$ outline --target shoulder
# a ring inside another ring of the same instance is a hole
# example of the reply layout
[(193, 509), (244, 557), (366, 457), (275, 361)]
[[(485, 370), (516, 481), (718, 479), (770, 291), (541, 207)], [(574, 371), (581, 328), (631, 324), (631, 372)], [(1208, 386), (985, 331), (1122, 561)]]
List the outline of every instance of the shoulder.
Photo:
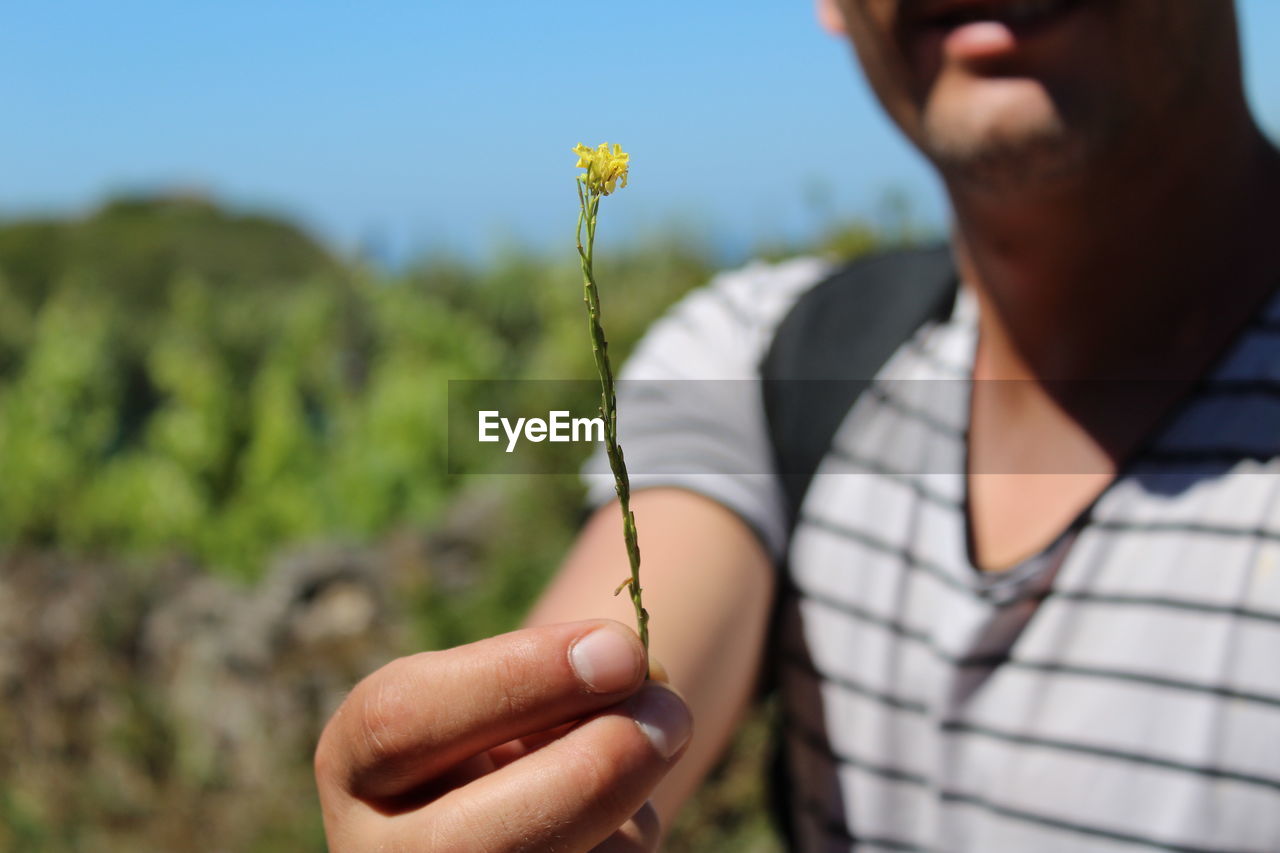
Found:
[[(835, 265), (820, 258), (800, 258), (779, 263), (756, 262), (718, 275), (674, 305), (647, 333), (623, 369), (618, 389), (618, 433), (626, 454), (633, 492), (653, 487), (673, 487), (704, 495), (739, 516), (775, 558), (781, 554), (787, 534), (782, 498), (773, 471), (773, 458), (758, 387), (759, 362), (780, 320), (802, 294), (826, 278)], [(590, 505), (600, 505), (612, 498), (614, 487), (603, 452), (597, 452), (584, 468)]]
[(628, 378), (741, 378), (753, 374), (778, 325), (802, 296), (828, 277), (836, 266), (829, 260), (816, 257), (801, 257), (777, 263), (753, 262), (740, 268), (720, 273), (703, 286), (687, 294), (654, 323), (631, 357), (625, 372)]

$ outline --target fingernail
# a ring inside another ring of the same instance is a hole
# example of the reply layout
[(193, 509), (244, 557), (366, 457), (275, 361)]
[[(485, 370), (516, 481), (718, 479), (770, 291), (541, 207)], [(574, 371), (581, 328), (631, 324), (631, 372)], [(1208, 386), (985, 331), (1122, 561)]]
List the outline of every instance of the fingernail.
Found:
[(578, 639), (571, 648), (569, 654), (570, 663), (578, 676), (593, 692), (606, 693), (624, 690), (636, 683), (642, 663), (634, 642), (616, 628), (607, 625), (596, 629)]
[(686, 743), (692, 734), (692, 718), (686, 705), (670, 690), (655, 684), (648, 684), (629, 702), (633, 718), (641, 730), (664, 759), (671, 759)]
[(650, 656), (649, 661), (649, 666), (648, 677), (650, 680), (670, 685), (670, 677), (665, 667), (661, 662)]

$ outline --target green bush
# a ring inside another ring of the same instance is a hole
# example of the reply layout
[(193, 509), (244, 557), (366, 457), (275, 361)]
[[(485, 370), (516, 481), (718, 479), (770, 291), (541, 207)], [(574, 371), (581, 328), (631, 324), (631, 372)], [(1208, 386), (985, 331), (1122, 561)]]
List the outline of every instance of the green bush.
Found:
[[(23, 223), (0, 227), (0, 307), (13, 307), (0, 327), (0, 476), (7, 485), (0, 500), (0, 534), (6, 542), (119, 555), (183, 554), (214, 570), (254, 578), (270, 552), (295, 542), (334, 537), (368, 541), (400, 526), (427, 524), (446, 506), (458, 482), (446, 470), (448, 380), (591, 377), (576, 268), (570, 252), (557, 261), (512, 249), (484, 268), (438, 258), (399, 276), (371, 276), (354, 265), (342, 265), (286, 224), (226, 214), (205, 202), (179, 199), (115, 201), (84, 221)], [(616, 351), (624, 353), (659, 309), (709, 274), (707, 259), (693, 248), (668, 240), (601, 261)], [(561, 486), (567, 495), (538, 505), (560, 507), (573, 502), (574, 486)]]

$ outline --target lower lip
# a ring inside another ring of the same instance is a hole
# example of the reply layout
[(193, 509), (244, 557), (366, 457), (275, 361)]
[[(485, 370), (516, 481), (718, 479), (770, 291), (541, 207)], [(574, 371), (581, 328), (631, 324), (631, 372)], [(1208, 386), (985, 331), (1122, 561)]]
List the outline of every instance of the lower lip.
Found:
[(1022, 46), (1031, 42), (1039, 35), (1053, 29), (1071, 14), (1077, 4), (1072, 4), (1050, 14), (1043, 19), (1027, 25), (1016, 25), (994, 20), (982, 20), (959, 25), (946, 31), (942, 41), (943, 54), (952, 62), (978, 62), (995, 59), (1013, 54)]
[(972, 62), (994, 58), (1014, 52), (1018, 46), (1018, 38), (1009, 25), (995, 21), (979, 21), (958, 26), (946, 34), (943, 41), (943, 50), (946, 57), (953, 62)]

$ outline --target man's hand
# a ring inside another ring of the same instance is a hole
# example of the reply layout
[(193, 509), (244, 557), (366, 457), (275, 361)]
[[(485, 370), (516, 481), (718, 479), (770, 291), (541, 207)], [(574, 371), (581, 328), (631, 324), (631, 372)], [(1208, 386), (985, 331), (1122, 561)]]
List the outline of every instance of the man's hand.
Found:
[(529, 628), (446, 651), (424, 653), (393, 661), (358, 684), (325, 727), (316, 752), (316, 774), (331, 851), (605, 851), (655, 851), (659, 836), (658, 818), (646, 801), (652, 789), (681, 755), (691, 733), (691, 716), (683, 701), (665, 686), (645, 681), (643, 651), (635, 634), (616, 622), (596, 621)]

